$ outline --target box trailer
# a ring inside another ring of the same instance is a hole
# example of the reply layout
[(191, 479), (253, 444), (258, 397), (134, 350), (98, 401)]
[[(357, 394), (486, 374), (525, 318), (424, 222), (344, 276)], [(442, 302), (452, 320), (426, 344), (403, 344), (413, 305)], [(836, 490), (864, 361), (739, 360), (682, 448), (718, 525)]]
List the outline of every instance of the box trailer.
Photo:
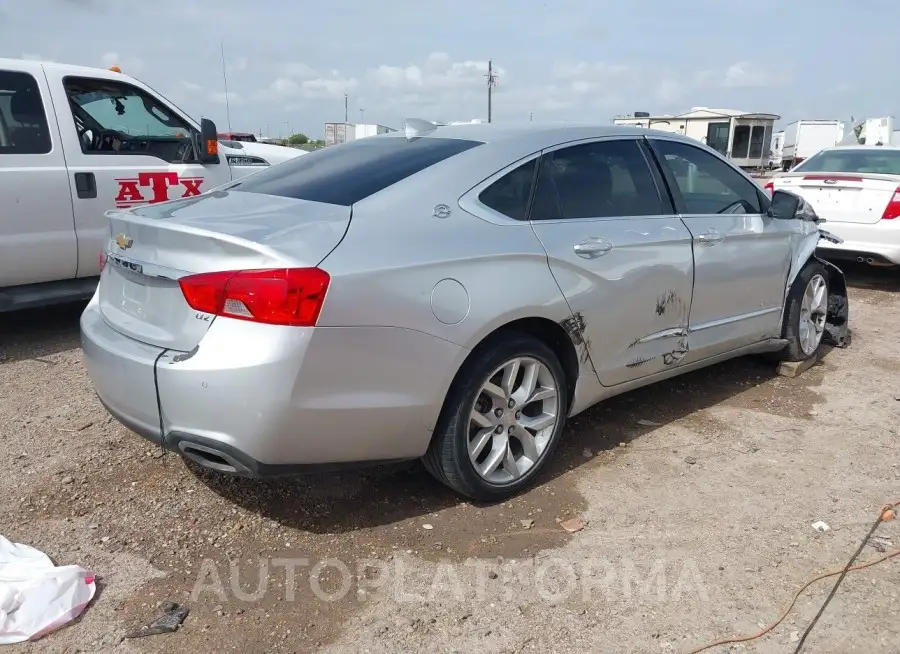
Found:
[(831, 147), (842, 141), (844, 134), (844, 123), (837, 120), (798, 120), (786, 126), (782, 152), (782, 167), (785, 172), (795, 165), (815, 154), (826, 147)]

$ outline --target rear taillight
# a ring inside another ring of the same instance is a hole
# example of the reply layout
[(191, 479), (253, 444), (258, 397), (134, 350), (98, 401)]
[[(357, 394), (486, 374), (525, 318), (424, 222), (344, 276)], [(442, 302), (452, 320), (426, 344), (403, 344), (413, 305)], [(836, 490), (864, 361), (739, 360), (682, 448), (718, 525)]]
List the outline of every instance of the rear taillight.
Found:
[(318, 268), (292, 268), (215, 272), (192, 275), (181, 278), (179, 282), (183, 294), (190, 307), (198, 311), (215, 315), (267, 324), (297, 326), (314, 326), (319, 316), (330, 280), (328, 273)]
[(101, 273), (104, 268), (107, 260), (107, 256), (106, 252), (101, 250), (98, 255), (98, 264), (99, 270)]
[(900, 217), (900, 187), (898, 187), (892, 196), (882, 215), (882, 219), (894, 219)]

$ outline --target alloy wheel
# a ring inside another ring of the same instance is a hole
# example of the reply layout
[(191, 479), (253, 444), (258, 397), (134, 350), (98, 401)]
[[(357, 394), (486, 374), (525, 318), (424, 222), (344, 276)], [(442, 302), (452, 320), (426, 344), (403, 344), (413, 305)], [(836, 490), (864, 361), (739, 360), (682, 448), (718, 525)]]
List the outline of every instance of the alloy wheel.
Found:
[(512, 482), (526, 474), (540, 461), (550, 443), (561, 416), (561, 410), (556, 382), (549, 367), (537, 359), (530, 357), (517, 357), (507, 362), (494, 371), (483, 384), (470, 413), (468, 440), (468, 449), (470, 460), (478, 474), (489, 483), (500, 485)]
[(808, 282), (802, 297), (799, 321), (799, 342), (801, 350), (805, 355), (810, 356), (814, 353), (821, 343), (827, 317), (827, 307), (828, 293), (826, 281), (821, 274), (814, 274)]

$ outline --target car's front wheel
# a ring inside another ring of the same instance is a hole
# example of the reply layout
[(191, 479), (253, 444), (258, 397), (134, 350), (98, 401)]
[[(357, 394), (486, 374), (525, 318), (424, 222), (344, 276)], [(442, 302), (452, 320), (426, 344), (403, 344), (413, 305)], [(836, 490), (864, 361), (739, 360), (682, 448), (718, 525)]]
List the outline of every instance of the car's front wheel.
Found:
[(516, 494), (532, 482), (549, 459), (564, 427), (568, 403), (566, 377), (558, 358), (551, 349), (538, 340), (526, 335), (511, 334), (496, 340), (482, 352), (474, 354), (463, 368), (452, 385), (424, 462), (429, 471), (439, 480), (460, 494), (482, 501), (499, 501)]
[(827, 318), (829, 291), (827, 270), (821, 264), (811, 260), (800, 272), (794, 281), (788, 294), (784, 315), (783, 336), (789, 343), (781, 353), (781, 359), (787, 361), (804, 361), (817, 355), (823, 339)]

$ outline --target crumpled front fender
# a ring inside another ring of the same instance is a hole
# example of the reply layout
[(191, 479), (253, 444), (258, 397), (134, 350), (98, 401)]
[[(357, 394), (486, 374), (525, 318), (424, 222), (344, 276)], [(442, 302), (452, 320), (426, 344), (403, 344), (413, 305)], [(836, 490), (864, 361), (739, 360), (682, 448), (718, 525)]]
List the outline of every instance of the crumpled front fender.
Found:
[(801, 221), (802, 226), (798, 231), (793, 249), (793, 258), (785, 290), (785, 298), (800, 271), (804, 268), (809, 260), (815, 260), (824, 267), (828, 275), (829, 296), (825, 329), (823, 341), (835, 347), (843, 348), (850, 344), (849, 320), (849, 305), (845, 275), (842, 270), (832, 263), (822, 259), (815, 254), (820, 238), (838, 243), (841, 239), (821, 229), (816, 220)]
[(812, 258), (822, 265), (828, 274), (828, 286), (829, 292), (825, 330), (823, 340), (834, 347), (843, 348), (849, 346), (851, 341), (849, 329), (849, 305), (845, 275), (842, 270), (832, 263), (813, 255)]

